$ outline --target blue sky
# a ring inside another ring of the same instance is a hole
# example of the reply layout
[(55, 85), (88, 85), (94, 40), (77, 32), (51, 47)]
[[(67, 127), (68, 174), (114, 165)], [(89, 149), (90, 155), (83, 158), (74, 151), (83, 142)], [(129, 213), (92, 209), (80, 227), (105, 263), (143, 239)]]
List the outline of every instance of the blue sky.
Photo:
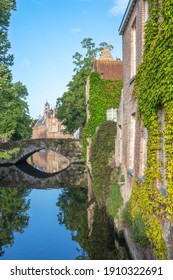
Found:
[(117, 33), (128, 2), (128, 0), (16, 0), (17, 4), (17, 11), (13, 12), (9, 32), (9, 39), (11, 43), (11, 49), (10, 53), (14, 54), (14, 65), (12, 68), (13, 78), (14, 82), (19, 81), (26, 85), (29, 93), (28, 101), (31, 117), (35, 118), (42, 114), (45, 102), (47, 101), (53, 106), (55, 106), (57, 98), (61, 96), (67, 90), (66, 86), (72, 77), (74, 66), (72, 57), (77, 51), (83, 55), (84, 51), (81, 46), (81, 41), (85, 38), (92, 38), (97, 47), (102, 42), (106, 42), (115, 46), (112, 54), (114, 58), (118, 57), (122, 58), (121, 36)]

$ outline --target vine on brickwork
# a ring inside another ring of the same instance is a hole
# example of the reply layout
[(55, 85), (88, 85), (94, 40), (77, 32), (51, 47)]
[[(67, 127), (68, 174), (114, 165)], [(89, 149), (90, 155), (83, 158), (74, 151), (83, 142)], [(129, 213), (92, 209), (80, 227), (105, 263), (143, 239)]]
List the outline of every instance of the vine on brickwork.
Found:
[(86, 156), (86, 148), (88, 144), (87, 141), (87, 137), (91, 137), (92, 141), (93, 142), (94, 142), (96, 129), (97, 127), (106, 121), (106, 110), (110, 108), (118, 108), (119, 104), (122, 85), (122, 80), (112, 81), (114, 80), (107, 80), (101, 79), (100, 74), (101, 73), (96, 72), (92, 72), (90, 75), (90, 82), (89, 103), (90, 120), (87, 122), (83, 130), (82, 134), (83, 148), (83, 152), (85, 158)]
[[(136, 181), (134, 183), (131, 199), (132, 217), (135, 218), (138, 213), (142, 213), (142, 217), (146, 226), (146, 235), (153, 246), (156, 257), (160, 259), (166, 259), (166, 246), (163, 237), (161, 225), (161, 219), (173, 220), (173, 131), (173, 54), (172, 50), (173, 44), (173, 4), (171, 0), (162, 0), (161, 7), (158, 0), (149, 0), (149, 10), (150, 18), (146, 24), (145, 33), (145, 43), (143, 61), (139, 67), (135, 78), (134, 95), (138, 100), (138, 107), (140, 116), (142, 116), (144, 125), (148, 130), (149, 135), (147, 147), (147, 165), (145, 173), (145, 180), (142, 184)], [(163, 179), (159, 171), (159, 167), (164, 164), (158, 159), (157, 152), (162, 149), (160, 144), (164, 136), (164, 150), (166, 154), (166, 162), (164, 167), (166, 171), (165, 175), (167, 188), (166, 195), (164, 197), (154, 185), (157, 179), (162, 183)], [(160, 132), (159, 125), (159, 119), (157, 113), (159, 108), (163, 108), (164, 114), (164, 130)]]

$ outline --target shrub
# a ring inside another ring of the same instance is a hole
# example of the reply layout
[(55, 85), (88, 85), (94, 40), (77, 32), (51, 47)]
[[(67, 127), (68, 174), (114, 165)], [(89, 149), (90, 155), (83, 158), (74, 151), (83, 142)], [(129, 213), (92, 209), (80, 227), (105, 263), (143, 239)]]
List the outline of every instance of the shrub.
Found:
[(125, 205), (125, 206), (122, 212), (122, 218), (125, 223), (129, 225), (132, 225), (131, 209), (131, 205), (129, 200)]
[(132, 226), (132, 237), (134, 241), (135, 242), (139, 244), (139, 245), (143, 247), (146, 246), (147, 241), (146, 230), (145, 224), (141, 216), (141, 214), (138, 214), (134, 220)]
[(108, 195), (107, 202), (106, 200), (108, 214), (113, 217), (116, 218), (118, 214), (118, 211), (122, 204), (123, 200), (120, 190), (120, 189), (119, 185), (115, 182), (113, 182), (112, 185), (111, 189)]

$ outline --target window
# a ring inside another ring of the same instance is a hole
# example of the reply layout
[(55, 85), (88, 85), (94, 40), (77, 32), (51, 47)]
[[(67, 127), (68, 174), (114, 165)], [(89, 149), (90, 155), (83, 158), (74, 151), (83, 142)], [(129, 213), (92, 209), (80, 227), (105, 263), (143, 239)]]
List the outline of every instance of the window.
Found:
[(108, 120), (117, 122), (117, 109), (115, 108), (111, 108), (107, 110), (106, 115), (106, 119)]
[(131, 76), (132, 78), (135, 74), (136, 76), (136, 19), (135, 19), (132, 26), (131, 33)]
[(148, 0), (144, 0), (144, 21), (146, 22), (148, 20), (149, 16), (149, 9)]
[(118, 127), (119, 144), (119, 162), (121, 165), (122, 161), (122, 128), (120, 124)]
[(129, 134), (130, 140), (129, 155), (129, 167), (130, 169), (134, 169), (134, 161), (135, 145), (135, 135), (136, 119), (136, 115), (135, 113), (131, 115), (130, 126), (130, 136)]

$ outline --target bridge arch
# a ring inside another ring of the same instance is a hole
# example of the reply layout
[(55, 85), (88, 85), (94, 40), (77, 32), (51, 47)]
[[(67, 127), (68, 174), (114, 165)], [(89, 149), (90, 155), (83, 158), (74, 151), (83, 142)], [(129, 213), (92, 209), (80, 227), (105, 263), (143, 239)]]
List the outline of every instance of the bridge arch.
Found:
[(60, 154), (66, 157), (70, 162), (71, 163), (79, 163), (83, 162), (81, 154), (82, 153), (82, 149), (80, 141), (75, 139), (68, 138), (66, 139), (33, 139), (17, 141), (6, 143), (4, 143), (0, 144), (0, 149), (7, 152), (15, 150), (15, 152), (11, 159), (0, 159), (0, 164), (15, 164), (22, 161), (26, 160), (29, 156), (38, 151), (43, 149), (47, 149), (55, 151)]

